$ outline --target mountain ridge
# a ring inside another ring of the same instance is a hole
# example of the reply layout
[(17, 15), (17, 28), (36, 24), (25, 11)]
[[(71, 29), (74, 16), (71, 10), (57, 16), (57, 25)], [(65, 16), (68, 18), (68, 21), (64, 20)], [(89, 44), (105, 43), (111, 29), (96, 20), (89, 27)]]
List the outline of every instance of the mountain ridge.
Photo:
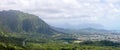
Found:
[(53, 34), (59, 33), (61, 32), (56, 32), (58, 31), (52, 29), (51, 26), (46, 23), (41, 19), (37, 16), (30, 14), (26, 13), (16, 10), (6, 10), (8, 11), (3, 10), (5, 11), (0, 11), (0, 30), (1, 32), (12, 33), (14, 32), (19, 33), (25, 33), (23, 32), (30, 33), (37, 33), (48, 34), (52, 35)]

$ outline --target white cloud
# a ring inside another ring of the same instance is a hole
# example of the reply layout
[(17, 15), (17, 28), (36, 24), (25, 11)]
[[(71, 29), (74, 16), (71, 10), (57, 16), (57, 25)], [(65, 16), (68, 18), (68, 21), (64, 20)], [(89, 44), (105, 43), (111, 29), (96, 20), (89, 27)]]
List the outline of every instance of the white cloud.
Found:
[[(11, 9), (15, 10), (19, 10), (30, 13), (35, 14), (39, 16), (47, 22), (52, 25), (57, 24), (55, 23), (60, 23), (62, 24), (70, 22), (75, 22), (79, 24), (82, 24), (80, 23), (87, 21), (85, 22), (97, 23), (102, 24), (106, 26), (111, 23), (113, 22), (102, 22), (105, 21), (112, 20), (114, 16), (114, 22), (118, 22), (116, 21), (120, 20), (118, 17), (119, 17), (120, 9), (120, 3), (119, 5), (120, 1), (118, 0), (0, 0), (0, 10), (7, 10)], [(56, 22), (57, 19), (60, 22)]]

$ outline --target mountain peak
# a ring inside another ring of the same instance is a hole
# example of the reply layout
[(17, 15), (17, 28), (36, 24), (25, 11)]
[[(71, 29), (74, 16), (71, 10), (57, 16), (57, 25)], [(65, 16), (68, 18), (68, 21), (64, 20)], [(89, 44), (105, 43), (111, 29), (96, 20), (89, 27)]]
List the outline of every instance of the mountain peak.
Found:
[(50, 26), (37, 16), (30, 14), (26, 13), (16, 10), (11, 10), (5, 11), (6, 10), (0, 12), (0, 30), (6, 31), (4, 30), (10, 30), (6, 32), (30, 32), (37, 33), (50, 34), (54, 34), (52, 33), (57, 31), (54, 31), (54, 30), (50, 28)]

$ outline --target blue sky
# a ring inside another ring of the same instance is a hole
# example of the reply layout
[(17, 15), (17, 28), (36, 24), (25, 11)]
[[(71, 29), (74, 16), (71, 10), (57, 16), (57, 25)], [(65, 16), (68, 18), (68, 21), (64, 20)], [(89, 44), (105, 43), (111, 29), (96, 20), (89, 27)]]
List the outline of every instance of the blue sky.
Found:
[(98, 25), (101, 25), (106, 29), (120, 30), (120, 22), (119, 24), (120, 20), (120, 0), (0, 0), (0, 10), (10, 10), (10, 9), (14, 10), (18, 10), (29, 13), (34, 14), (38, 16), (48, 23), (49, 24), (53, 26), (59, 27), (68, 26), (68, 25), (73, 26), (78, 26), (83, 24), (90, 23)]

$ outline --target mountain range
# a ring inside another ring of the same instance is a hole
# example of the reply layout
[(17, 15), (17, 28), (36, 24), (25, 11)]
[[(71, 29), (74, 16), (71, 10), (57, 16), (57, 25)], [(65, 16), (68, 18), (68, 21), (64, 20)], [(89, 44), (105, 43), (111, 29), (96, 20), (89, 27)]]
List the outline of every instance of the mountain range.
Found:
[[(34, 36), (38, 35), (36, 36), (46, 35), (51, 36), (51, 37), (55, 35), (59, 35), (57, 34), (61, 35), (64, 33), (75, 34), (73, 33), (82, 34), (88, 34), (93, 33), (91, 34), (95, 33), (93, 34), (98, 33), (111, 33), (111, 31), (103, 29), (100, 28), (104, 26), (98, 24), (94, 24), (88, 23), (80, 25), (81, 26), (77, 25), (76, 27), (68, 26), (70, 25), (66, 26), (70, 28), (59, 28), (52, 26), (51, 26), (38, 17), (38, 16), (30, 14), (15, 10), (9, 10), (7, 11), (0, 11), (0, 30), (1, 34), (4, 34), (17, 33), (17, 35), (20, 34), (22, 36), (21, 34), (27, 34), (26, 36), (28, 35), (33, 36), (34, 34)], [(60, 34), (61, 32), (62, 34)], [(84, 27), (85, 26), (87, 27)]]
[(24, 38), (27, 39), (25, 38), (30, 39), (34, 39), (32, 40), (39, 38), (37, 39), (41, 38), (40, 39), (46, 38), (50, 38), (65, 35), (63, 34), (65, 33), (61, 32), (55, 30), (49, 25), (37, 16), (30, 14), (15, 10), (6, 10), (8, 11), (3, 10), (5, 11), (0, 11), (0, 34), (1, 36), (14, 37)]

